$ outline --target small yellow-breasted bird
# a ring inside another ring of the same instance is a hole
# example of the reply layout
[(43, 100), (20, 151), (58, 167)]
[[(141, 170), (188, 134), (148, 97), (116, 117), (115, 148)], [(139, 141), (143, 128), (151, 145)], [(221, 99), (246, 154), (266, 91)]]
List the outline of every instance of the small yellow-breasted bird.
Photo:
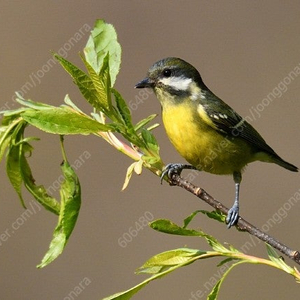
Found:
[(156, 62), (149, 70), (146, 78), (136, 84), (135, 88), (152, 88), (161, 104), (163, 121), (168, 137), (177, 150), (192, 166), (181, 164), (167, 164), (162, 176), (166, 174), (170, 175), (174, 171), (180, 174), (183, 169), (195, 169), (215, 174), (232, 174), (235, 184), (235, 198), (233, 206), (229, 210), (226, 220), (229, 228), (237, 222), (239, 213), (239, 189), (242, 177), (242, 172), (247, 164), (256, 161), (260, 161), (274, 163), (296, 173), (298, 168), (280, 158), (255, 129), (229, 106), (209, 90), (203, 82), (199, 72), (190, 64), (180, 58), (170, 57)]

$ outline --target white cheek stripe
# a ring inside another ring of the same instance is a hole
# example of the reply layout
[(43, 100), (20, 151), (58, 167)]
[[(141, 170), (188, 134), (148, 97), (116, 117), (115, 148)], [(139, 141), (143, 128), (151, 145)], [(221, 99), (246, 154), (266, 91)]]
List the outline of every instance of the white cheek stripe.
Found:
[(192, 80), (191, 78), (179, 77), (165, 77), (160, 80), (161, 83), (167, 86), (169, 86), (177, 90), (187, 91), (189, 87), (192, 82)]

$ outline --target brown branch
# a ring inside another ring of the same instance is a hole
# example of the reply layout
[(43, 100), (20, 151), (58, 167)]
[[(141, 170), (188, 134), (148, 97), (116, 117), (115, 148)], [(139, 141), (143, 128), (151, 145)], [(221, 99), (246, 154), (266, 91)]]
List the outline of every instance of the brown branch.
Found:
[[(300, 264), (300, 255), (299, 251), (296, 251), (291, 249), (279, 241), (267, 234), (263, 232), (259, 229), (245, 220), (240, 216), (235, 226), (241, 231), (245, 231), (256, 237), (261, 240), (267, 243), (294, 261), (298, 264)], [(177, 174), (173, 173), (169, 184), (178, 186), (183, 188), (196, 196), (214, 208), (227, 215), (229, 209), (220, 202), (216, 200), (211, 196), (207, 192), (201, 188), (196, 186), (189, 182), (185, 180)]]

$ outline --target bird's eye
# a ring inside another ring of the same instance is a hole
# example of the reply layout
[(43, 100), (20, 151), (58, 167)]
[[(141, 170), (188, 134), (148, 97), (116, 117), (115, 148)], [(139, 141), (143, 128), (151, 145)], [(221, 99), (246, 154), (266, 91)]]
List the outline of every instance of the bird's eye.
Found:
[(163, 72), (164, 77), (170, 77), (171, 75), (171, 70), (169, 69), (164, 69)]

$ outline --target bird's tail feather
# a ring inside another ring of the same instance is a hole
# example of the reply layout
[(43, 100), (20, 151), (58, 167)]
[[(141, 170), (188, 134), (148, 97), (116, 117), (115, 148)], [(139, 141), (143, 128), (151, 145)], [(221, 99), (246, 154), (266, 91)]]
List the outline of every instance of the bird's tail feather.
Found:
[(273, 156), (273, 162), (284, 168), (293, 172), (298, 172), (298, 167), (297, 167), (294, 165), (285, 161), (278, 156)]

